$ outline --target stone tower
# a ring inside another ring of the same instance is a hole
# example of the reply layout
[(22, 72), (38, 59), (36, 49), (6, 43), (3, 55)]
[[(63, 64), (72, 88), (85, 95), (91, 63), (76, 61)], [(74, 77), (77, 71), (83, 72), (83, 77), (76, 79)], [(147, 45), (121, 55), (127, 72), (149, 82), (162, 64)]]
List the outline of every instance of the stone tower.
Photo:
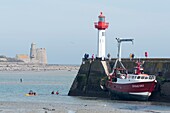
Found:
[(30, 53), (30, 60), (32, 63), (36, 63), (37, 62), (36, 59), (36, 53), (37, 55), (36, 48), (36, 44), (34, 43), (31, 44)]
[(37, 59), (39, 63), (43, 64), (47, 64), (47, 58), (46, 49), (44, 48), (37, 48), (37, 52), (36, 59)]
[(36, 44), (34, 43), (31, 44), (30, 53), (30, 62), (33, 63), (47, 64), (47, 58), (46, 49), (44, 48), (36, 48)]

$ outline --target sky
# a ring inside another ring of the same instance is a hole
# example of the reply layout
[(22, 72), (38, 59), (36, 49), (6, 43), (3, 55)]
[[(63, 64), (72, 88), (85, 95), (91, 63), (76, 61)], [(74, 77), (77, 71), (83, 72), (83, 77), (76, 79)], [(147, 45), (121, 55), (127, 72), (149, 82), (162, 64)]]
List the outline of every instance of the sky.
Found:
[(46, 48), (47, 52), (48, 62), (50, 64), (81, 64), (82, 59), (85, 53), (87, 53), (91, 56), (93, 54), (97, 54), (97, 35), (98, 31), (94, 27), (94, 22), (97, 22), (100, 12), (103, 12), (106, 18), (106, 22), (109, 22), (109, 27), (106, 31), (106, 54), (110, 52), (111, 57), (115, 58), (117, 53), (117, 43), (115, 38), (134, 38), (134, 44), (128, 43), (122, 43), (122, 57), (127, 58), (130, 53), (134, 53), (136, 57), (144, 57), (144, 52), (148, 51), (149, 57), (166, 57), (170, 57), (169, 43), (170, 41), (170, 10), (169, 3), (170, 5), (170, 0), (101, 0), (0, 0), (0, 55), (4, 55), (10, 57), (14, 57), (18, 54), (29, 54), (30, 47), (32, 42), (34, 42), (38, 48)]

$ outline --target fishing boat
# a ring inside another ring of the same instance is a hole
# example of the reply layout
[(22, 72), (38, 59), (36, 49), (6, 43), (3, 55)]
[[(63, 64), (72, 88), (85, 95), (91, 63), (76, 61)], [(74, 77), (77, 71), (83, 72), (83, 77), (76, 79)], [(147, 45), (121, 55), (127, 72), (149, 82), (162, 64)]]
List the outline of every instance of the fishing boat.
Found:
[[(144, 69), (142, 66), (143, 63), (139, 61), (136, 62), (137, 66), (135, 68), (134, 66), (134, 71), (132, 74), (128, 74), (128, 71), (124, 66), (121, 61), (121, 42), (126, 41), (133, 41), (133, 39), (121, 39), (117, 38), (118, 44), (118, 57), (114, 65), (112, 73), (111, 72), (108, 76), (107, 74), (107, 81), (106, 79), (102, 79), (101, 83), (101, 87), (102, 89), (106, 89), (109, 91), (111, 99), (116, 99), (135, 100), (148, 100), (154, 90), (156, 83), (157, 83), (155, 75), (149, 75), (144, 73)], [(117, 67), (117, 64), (120, 63), (119, 67)]]

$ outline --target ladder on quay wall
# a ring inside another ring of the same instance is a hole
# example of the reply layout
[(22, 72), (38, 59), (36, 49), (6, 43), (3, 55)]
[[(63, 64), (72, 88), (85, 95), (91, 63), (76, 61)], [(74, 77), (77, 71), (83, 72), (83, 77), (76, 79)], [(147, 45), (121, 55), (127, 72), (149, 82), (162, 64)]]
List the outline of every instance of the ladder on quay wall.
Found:
[(108, 67), (106, 61), (101, 61), (102, 64), (104, 68), (106, 75), (109, 75), (109, 72)]

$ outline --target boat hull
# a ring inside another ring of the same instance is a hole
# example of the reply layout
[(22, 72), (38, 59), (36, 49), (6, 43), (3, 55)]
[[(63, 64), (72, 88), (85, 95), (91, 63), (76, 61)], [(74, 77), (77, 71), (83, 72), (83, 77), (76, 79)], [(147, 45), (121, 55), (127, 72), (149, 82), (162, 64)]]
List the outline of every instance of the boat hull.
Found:
[(156, 83), (155, 81), (149, 82), (145, 82), (124, 84), (120, 84), (109, 81), (108, 81), (106, 85), (107, 89), (109, 90), (111, 99), (116, 99), (131, 100), (148, 100), (149, 97), (153, 91)]
[(148, 95), (140, 95), (132, 94), (125, 92), (120, 92), (112, 90), (110, 90), (110, 98), (112, 99), (125, 100), (130, 100), (137, 101), (135, 100), (142, 101), (147, 101), (149, 97)]

